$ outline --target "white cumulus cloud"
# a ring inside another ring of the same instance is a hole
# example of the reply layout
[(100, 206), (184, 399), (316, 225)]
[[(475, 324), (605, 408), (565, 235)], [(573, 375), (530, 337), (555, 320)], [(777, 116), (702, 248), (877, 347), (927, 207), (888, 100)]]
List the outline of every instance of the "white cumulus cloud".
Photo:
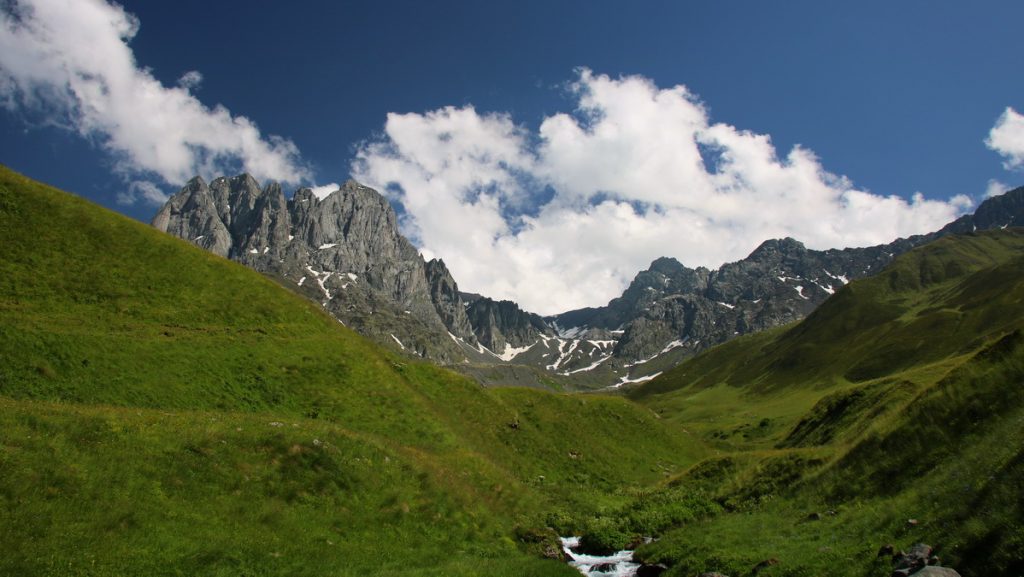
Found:
[(340, 189), (340, 186), (336, 183), (328, 183), (330, 184), (315, 186), (311, 187), (311, 191), (318, 199), (323, 200), (332, 193)]
[(463, 289), (498, 298), (512, 298), (531, 311), (549, 315), (582, 306), (602, 305), (620, 293), (634, 275), (659, 256), (672, 256), (689, 266), (715, 266), (744, 257), (764, 239), (791, 236), (816, 249), (877, 244), (942, 227), (972, 204), (964, 195), (940, 202), (915, 194), (910, 201), (856, 189), (848, 179), (827, 172), (813, 152), (798, 146), (780, 156), (769, 137), (711, 121), (701, 101), (684, 86), (661, 88), (642, 76), (615, 78), (581, 70), (571, 92), (578, 102), (575, 111), (546, 117), (535, 132), (516, 124), (507, 114), (480, 113), (472, 107), (449, 107), (425, 113), (388, 114), (382, 139), (362, 145), (352, 166), (353, 177), (388, 194), (404, 208), (403, 226), (428, 256), (442, 257)]
[[(179, 185), (195, 174), (209, 176), (233, 170), (244, 170), (258, 177), (295, 183), (308, 179), (310, 173), (300, 159), (298, 148), (290, 141), (276, 136), (264, 136), (254, 122), (243, 116), (233, 115), (225, 106), (205, 106), (190, 91), (198, 86), (203, 78), (197, 70), (183, 73), (176, 86), (165, 86), (136, 61), (129, 43), (139, 29), (139, 21), (118, 6), (102, 0), (16, 0), (0, 4), (0, 102), (10, 110), (36, 112), (99, 143), (116, 157), (116, 168), (131, 182), (135, 176), (156, 177), (172, 185)], [(155, 202), (158, 195), (128, 191), (120, 197)]]
[(986, 199), (1001, 195), (1010, 190), (1010, 186), (995, 179), (989, 179), (986, 190), (983, 196)]
[(1012, 107), (1007, 107), (989, 133), (986, 144), (989, 148), (997, 152), (1005, 158), (1004, 167), (1009, 170), (1024, 168), (1024, 116), (1017, 112)]
[(128, 183), (126, 190), (122, 191), (117, 194), (117, 200), (119, 204), (130, 205), (139, 202), (144, 202), (148, 204), (162, 205), (168, 200), (169, 195), (162, 191), (157, 184), (149, 181), (139, 180)]

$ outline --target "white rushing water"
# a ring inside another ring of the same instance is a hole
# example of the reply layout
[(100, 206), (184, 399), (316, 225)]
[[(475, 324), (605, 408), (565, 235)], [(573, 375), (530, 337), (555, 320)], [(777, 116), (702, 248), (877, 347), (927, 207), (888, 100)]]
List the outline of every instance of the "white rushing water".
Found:
[(633, 552), (626, 550), (621, 551), (609, 556), (595, 556), (575, 553), (571, 550), (579, 545), (580, 537), (563, 537), (561, 540), (563, 551), (570, 560), (570, 565), (576, 568), (584, 575), (591, 577), (633, 577), (640, 565), (633, 562)]

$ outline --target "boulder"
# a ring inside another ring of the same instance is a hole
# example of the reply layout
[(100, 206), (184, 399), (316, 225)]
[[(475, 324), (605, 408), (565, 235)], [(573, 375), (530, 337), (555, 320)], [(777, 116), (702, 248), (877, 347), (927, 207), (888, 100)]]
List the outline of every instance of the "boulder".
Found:
[(668, 567), (663, 564), (645, 564), (640, 566), (634, 574), (635, 577), (655, 577), (659, 576), (666, 571)]
[(892, 560), (893, 568), (893, 577), (901, 577), (919, 573), (919, 570), (929, 565), (929, 560), (932, 556), (933, 548), (929, 545), (922, 543), (918, 543), (913, 546), (909, 552), (900, 551), (898, 554), (894, 555)]
[(951, 568), (935, 566), (927, 566), (912, 574), (915, 577), (961, 577), (958, 572)]
[(756, 575), (762, 570), (775, 565), (779, 564), (779, 559), (771, 558), (766, 560), (762, 561), (755, 565), (751, 571), (751, 575)]

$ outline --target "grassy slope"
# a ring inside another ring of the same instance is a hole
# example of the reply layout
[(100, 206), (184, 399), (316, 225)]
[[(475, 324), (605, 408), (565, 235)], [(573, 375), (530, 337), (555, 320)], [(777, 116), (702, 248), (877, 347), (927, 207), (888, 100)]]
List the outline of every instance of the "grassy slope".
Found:
[(252, 271), (2, 168), (0, 184), (0, 452), (0, 574), (109, 575), (245, 574), (572, 575), (565, 565), (525, 555), (513, 537), (514, 525), (534, 526), (549, 517), (618, 506), (636, 490), (684, 468), (703, 455), (700, 443), (675, 431), (646, 409), (616, 398), (578, 398), (524, 390), (486, 391), (462, 376), (388, 355), (298, 297)]
[[(638, 551), (645, 559), (670, 563), (672, 575), (688, 575), (715, 569), (732, 575), (750, 573), (758, 562), (775, 558), (779, 563), (761, 571), (760, 575), (885, 575), (889, 562), (874, 555), (885, 542), (904, 548), (920, 540), (940, 547), (940, 557), (965, 575), (1020, 574), (1024, 547), (1024, 512), (1020, 503), (1024, 478), (1024, 350), (1024, 232), (1009, 230), (941, 240), (903, 256), (882, 274), (847, 286), (800, 324), (734, 341), (712, 350), (632, 393), (633, 397), (712, 443), (720, 453), (687, 472), (653, 495), (707, 495), (724, 510), (666, 532), (663, 539)], [(631, 507), (643, 509), (643, 498)]]

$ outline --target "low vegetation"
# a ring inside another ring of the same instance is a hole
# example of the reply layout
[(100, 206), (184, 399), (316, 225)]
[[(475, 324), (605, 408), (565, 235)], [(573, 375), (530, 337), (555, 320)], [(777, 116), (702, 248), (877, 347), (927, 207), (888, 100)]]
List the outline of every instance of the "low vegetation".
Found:
[(892, 543), (898, 551), (921, 541), (934, 546), (941, 561), (965, 575), (1017, 574), (1022, 570), (1024, 515), (1018, 500), (1024, 480), (1024, 395), (1019, 386), (1024, 376), (1024, 233), (1008, 230), (944, 239), (903, 256), (879, 276), (850, 284), (800, 324), (737, 340), (702, 355), (631, 393), (632, 397), (706, 441), (718, 453), (663, 486), (665, 492), (706, 495), (722, 508), (660, 532), (662, 538), (637, 550), (639, 558), (672, 566), (667, 575), (691, 575), (713, 570), (728, 574), (791, 575), (886, 575), (891, 569), (888, 556), (876, 555), (882, 546)]
[(922, 541), (964, 576), (1024, 573), (1024, 388), (1024, 233), (1011, 229), (944, 239), (901, 256), (882, 275), (849, 284), (801, 323), (730, 341), (619, 397), (590, 394), (566, 395), (525, 388), (485, 389), (465, 376), (387, 353), (261, 275), (5, 169), (0, 174), (0, 457), (0, 575), (575, 575), (557, 556), (556, 535), (578, 534), (591, 552), (636, 545), (639, 559), (669, 566), (665, 575), (887, 575), (892, 570), (883, 545), (900, 550)]
[(573, 575), (564, 563), (535, 556), (516, 537), (517, 527), (543, 527), (546, 518), (624, 503), (631, 492), (678, 472), (704, 455), (700, 443), (676, 432), (649, 411), (619, 398), (567, 396), (530, 390), (486, 390), (466, 377), (384, 352), (302, 299), (251, 271), (83, 201), (6, 171), (0, 172), (0, 337), (0, 550), (0, 573), (16, 575), (440, 575)]

